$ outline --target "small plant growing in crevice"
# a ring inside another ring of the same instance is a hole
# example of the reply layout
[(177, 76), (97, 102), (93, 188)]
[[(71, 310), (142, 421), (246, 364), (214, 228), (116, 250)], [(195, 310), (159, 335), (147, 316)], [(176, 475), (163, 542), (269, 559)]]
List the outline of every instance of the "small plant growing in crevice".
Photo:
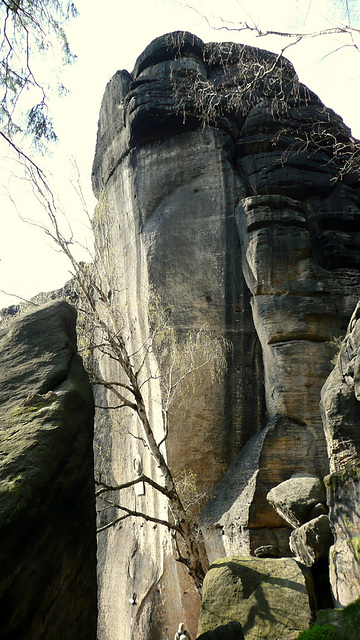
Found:
[(342, 343), (344, 338), (341, 334), (340, 336), (334, 336), (328, 341), (326, 341), (326, 344), (332, 347), (334, 351), (334, 355), (331, 359), (331, 364), (335, 366), (337, 363), (338, 356), (340, 352)]

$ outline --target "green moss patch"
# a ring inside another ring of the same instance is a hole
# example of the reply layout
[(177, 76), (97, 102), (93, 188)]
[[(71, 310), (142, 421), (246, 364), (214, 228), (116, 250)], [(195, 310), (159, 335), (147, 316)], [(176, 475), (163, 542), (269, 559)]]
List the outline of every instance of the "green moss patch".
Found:
[(307, 630), (300, 633), (297, 640), (359, 640), (360, 618), (360, 597), (344, 609), (336, 609), (320, 610), (317, 614), (315, 624)]

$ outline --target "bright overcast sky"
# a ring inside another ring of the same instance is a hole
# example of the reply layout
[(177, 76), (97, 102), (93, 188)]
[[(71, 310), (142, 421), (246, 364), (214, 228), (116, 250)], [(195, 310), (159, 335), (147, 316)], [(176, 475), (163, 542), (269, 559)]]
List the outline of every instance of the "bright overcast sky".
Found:
[[(210, 25), (220, 26), (235, 27), (240, 20), (255, 24), (263, 30), (293, 30), (310, 31), (338, 26), (348, 20), (347, 16), (339, 14), (338, 6), (346, 3), (335, 0), (221, 0), (188, 0), (195, 10), (188, 7), (184, 0), (131, 0), (127, 3), (116, 0), (104, 0), (101, 5), (93, 0), (78, 0), (79, 16), (68, 29), (70, 43), (78, 58), (77, 63), (64, 73), (64, 84), (72, 91), (70, 96), (54, 103), (55, 127), (59, 137), (51, 158), (45, 158), (42, 163), (55, 174), (67, 214), (72, 220), (79, 237), (85, 237), (84, 217), (78, 199), (68, 186), (71, 171), (68, 158), (75, 157), (82, 174), (83, 187), (90, 211), (94, 208), (90, 185), (90, 176), (96, 136), (98, 114), (105, 85), (117, 70), (125, 68), (131, 71), (137, 57), (152, 39), (164, 33), (175, 30), (188, 30), (205, 40), (232, 40), (278, 51), (288, 42), (270, 37), (258, 38), (243, 32), (211, 29)], [(21, 222), (6, 193), (10, 191), (14, 196), (21, 214), (26, 217), (37, 217), (37, 210), (24, 185), (11, 176), (12, 163), (7, 158), (7, 149), (3, 148), (1, 165), (3, 190), (0, 195), (2, 213), (0, 223), (0, 289), (28, 299), (39, 292), (60, 287), (69, 277), (67, 262), (55, 252), (42, 232)], [(354, 135), (360, 138), (360, 52), (350, 47), (339, 48), (344, 42), (323, 37), (309, 39), (287, 50), (286, 55), (293, 63), (300, 79), (319, 95), (325, 104), (338, 112), (352, 129)], [(354, 26), (360, 27), (359, 0), (347, 0)], [(16, 302), (15, 298), (0, 294), (0, 308)], [(333, 49), (340, 49), (330, 55), (325, 55)], [(206, 14), (208, 22), (200, 15)]]

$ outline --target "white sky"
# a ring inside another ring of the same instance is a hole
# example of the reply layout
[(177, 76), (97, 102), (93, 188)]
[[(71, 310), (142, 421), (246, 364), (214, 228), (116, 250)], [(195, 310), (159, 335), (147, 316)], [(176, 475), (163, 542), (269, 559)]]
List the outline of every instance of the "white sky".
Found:
[[(198, 12), (188, 8), (184, 0), (103, 0), (101, 7), (96, 0), (77, 0), (80, 16), (72, 22), (68, 30), (70, 43), (78, 58), (77, 64), (66, 70), (63, 83), (72, 91), (69, 97), (53, 101), (56, 130), (60, 141), (53, 147), (53, 156), (42, 161), (45, 168), (51, 170), (56, 178), (56, 186), (75, 231), (83, 241), (85, 235), (85, 220), (78, 198), (69, 187), (70, 168), (69, 157), (75, 157), (82, 174), (82, 182), (90, 212), (96, 203), (91, 194), (90, 176), (95, 144), (98, 114), (105, 85), (117, 70), (125, 68), (131, 71), (137, 57), (152, 39), (164, 33), (178, 29), (191, 31), (206, 41), (215, 40), (233, 40), (276, 51), (287, 43), (274, 38), (257, 38), (244, 32), (212, 30), (199, 13), (206, 14), (211, 24), (225, 26), (219, 19), (219, 5), (222, 19), (232, 21), (234, 28), (240, 20), (255, 23), (263, 29), (284, 30), (299, 29), (307, 31), (340, 25), (346, 17), (339, 14), (339, 8), (346, 1), (328, 0), (223, 0), (193, 0), (191, 4)], [(3, 188), (0, 192), (1, 217), (0, 222), (0, 289), (27, 299), (41, 291), (58, 288), (69, 278), (68, 265), (64, 258), (55, 252), (42, 232), (21, 221), (7, 195), (8, 189), (12, 194), (23, 217), (37, 218), (40, 214), (25, 185), (12, 176), (13, 164), (9, 159), (7, 149), (3, 146), (0, 167)], [(360, 138), (360, 52), (349, 46), (327, 56), (328, 52), (339, 47), (344, 41), (324, 37), (320, 39), (309, 39), (287, 50), (286, 55), (293, 63), (301, 80), (317, 93), (326, 105), (338, 112), (352, 129), (354, 135)], [(360, 24), (360, 0), (347, 0), (356, 27)], [(18, 299), (0, 293), (0, 308), (13, 303)]]

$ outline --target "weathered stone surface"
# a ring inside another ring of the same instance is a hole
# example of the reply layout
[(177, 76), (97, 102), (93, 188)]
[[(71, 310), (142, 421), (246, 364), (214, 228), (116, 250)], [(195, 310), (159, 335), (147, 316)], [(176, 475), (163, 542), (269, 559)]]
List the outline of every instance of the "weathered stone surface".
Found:
[[(172, 406), (172, 424), (166, 444), (167, 456), (175, 476), (188, 467), (196, 473), (200, 489), (210, 493), (223, 474), (228, 462), (252, 434), (255, 423), (264, 423), (263, 384), (260, 347), (253, 325), (249, 295), (241, 270), (241, 258), (233, 214), (234, 208), (243, 184), (233, 165), (228, 135), (219, 129), (182, 126), (182, 118), (168, 119), (167, 101), (174, 101), (171, 83), (157, 78), (157, 70), (149, 66), (140, 73), (146, 74), (146, 83), (140, 84), (141, 76), (124, 95), (123, 74), (115, 77), (108, 86), (103, 101), (94, 171), (94, 185), (101, 190), (103, 176), (106, 184), (106, 213), (102, 216), (100, 207), (95, 217), (95, 228), (103, 253), (113, 266), (112, 291), (119, 291), (117, 303), (120, 309), (126, 309), (125, 320), (133, 344), (128, 349), (133, 353), (143, 341), (146, 333), (150, 286), (154, 288), (166, 307), (171, 309), (171, 318), (179, 339), (189, 330), (208, 323), (215, 332), (232, 340), (233, 350), (223, 382), (215, 385), (204, 369), (196, 382), (200, 391), (181, 399), (181, 406)], [(129, 628), (128, 598), (134, 589), (133, 581), (139, 579), (138, 570), (130, 578), (127, 566), (114, 571), (115, 559), (125, 553), (135, 563), (145, 563), (154, 570), (147, 571), (137, 592), (149, 603), (153, 594), (152, 585), (159, 582), (168, 595), (163, 613), (164, 634), (176, 614), (194, 634), (198, 609), (192, 613), (195, 597), (187, 598), (190, 586), (182, 586), (183, 578), (175, 579), (176, 565), (171, 566), (171, 542), (167, 533), (137, 524), (122, 527), (121, 531), (104, 533), (101, 547), (108, 550), (100, 564), (100, 634), (124, 637)], [(146, 469), (151, 471), (155, 465), (138, 440), (125, 445), (116, 424), (113, 428), (111, 472), (117, 481), (130, 477), (134, 456), (141, 451)], [(151, 413), (160, 440), (163, 436), (159, 383), (154, 380), (149, 393), (154, 400)], [(138, 629), (141, 637), (149, 637), (154, 619), (150, 605), (139, 607)], [(162, 516), (166, 507), (156, 494), (149, 500), (149, 489), (145, 499), (155, 515)], [(128, 594), (123, 603), (117, 597), (120, 570)], [(136, 435), (141, 435), (137, 421), (133, 420), (130, 431)], [(126, 632), (116, 623), (117, 619), (128, 620)], [(102, 363), (103, 372), (113, 374), (109, 364)], [(251, 407), (247, 400), (250, 389), (254, 399)], [(117, 249), (109, 257), (108, 244)], [(128, 462), (123, 466), (124, 446)], [(246, 377), (237, 362), (247, 369)], [(174, 615), (174, 601), (180, 609)], [(163, 576), (163, 566), (167, 568), (167, 575)]]
[(201, 635), (197, 637), (197, 640), (244, 640), (242, 628), (239, 622), (235, 621), (232, 621), (225, 625), (221, 625), (215, 629), (210, 630), (201, 634)]
[(93, 401), (91, 389), (80, 358), (76, 353), (75, 310), (64, 302), (58, 302), (36, 309), (0, 329), (0, 429), (1, 435), (0, 458), (0, 565), (1, 637), (10, 640), (19, 638), (33, 640), (65, 637), (71, 639), (96, 638), (96, 548), (92, 442), (93, 426)]
[(204, 583), (203, 598), (198, 630), (199, 634), (234, 620), (241, 623), (246, 640), (280, 639), (293, 640), (300, 631), (308, 627), (311, 617), (311, 612), (306, 584), (308, 577), (307, 571), (300, 568), (296, 561), (290, 558), (269, 559), (229, 557), (220, 559), (211, 565)]
[(320, 515), (292, 531), (290, 538), (290, 548), (298, 560), (308, 567), (310, 567), (318, 560), (322, 557), (327, 556), (330, 547), (333, 541), (333, 536), (330, 527), (329, 517), (326, 515)]
[(280, 554), (280, 552), (279, 548), (273, 545), (264, 545), (259, 547), (254, 550), (254, 555), (255, 557), (264, 558), (278, 558)]
[(330, 580), (335, 604), (343, 606), (349, 604), (358, 596), (360, 589), (360, 559), (359, 555), (360, 521), (358, 514), (358, 507), (360, 498), (359, 487), (359, 465), (360, 443), (359, 431), (360, 409), (359, 373), (360, 369), (359, 351), (360, 347), (360, 304), (357, 304), (344, 339), (340, 345), (334, 368), (323, 387), (321, 395), (321, 408), (330, 464), (331, 475), (326, 478), (328, 509), (335, 540), (330, 552)]
[[(275, 416), (258, 435), (253, 436), (230, 466), (224, 478), (218, 485), (211, 500), (207, 504), (200, 517), (210, 561), (214, 561), (217, 557), (236, 554), (240, 555), (252, 554), (257, 547), (266, 544), (276, 545), (280, 550), (280, 555), (290, 555), (288, 541), (291, 530), (287, 521), (277, 513), (267, 499), (268, 492), (293, 476), (293, 468), (309, 480), (294, 481), (297, 488), (296, 499), (301, 512), (308, 514), (321, 497), (325, 502), (325, 490), (317, 478), (308, 474), (313, 468), (313, 457), (316, 447), (314, 434), (308, 429), (280, 416)], [(302, 486), (303, 482), (310, 484), (313, 489), (313, 495)], [(298, 526), (298, 520), (292, 517), (291, 526)]]
[[(92, 183), (100, 201), (93, 221), (103, 263), (108, 266), (109, 286), (123, 320), (130, 352), (134, 353), (146, 339), (151, 293), (154, 289), (169, 312), (176, 337), (182, 340), (188, 330), (208, 324), (217, 333), (231, 340), (234, 350), (226, 373), (220, 374), (217, 386), (205, 370), (193, 385), (194, 392), (173, 405), (165, 454), (176, 476), (187, 466), (197, 475), (200, 487), (210, 495), (230, 464), (234, 463), (204, 513), (203, 527), (211, 560), (226, 554), (250, 553), (268, 543), (287, 555), (289, 529), (266, 500), (267, 492), (299, 471), (323, 477), (328, 471), (327, 451), (319, 409), (320, 390), (331, 368), (332, 338), (343, 333), (360, 294), (359, 259), (359, 210), (358, 177), (354, 174), (335, 180), (345, 161), (328, 141), (343, 143), (351, 135), (341, 118), (325, 107), (313, 93), (299, 83), (291, 64), (269, 52), (231, 43), (204, 43), (191, 34), (179, 32), (155, 39), (140, 56), (133, 72), (119, 71), (107, 85), (101, 109)], [(193, 631), (197, 612), (186, 600), (190, 588), (185, 578), (176, 575), (169, 536), (144, 525), (126, 523), (120, 530), (104, 533), (99, 547), (100, 599), (100, 638), (129, 638), (132, 618), (140, 638), (172, 633), (173, 603), (177, 602), (177, 615)], [(158, 475), (150, 458), (138, 440), (127, 443), (117, 421), (111, 417), (99, 432), (110, 434), (100, 444), (109, 450), (109, 473), (117, 482), (128, 478), (136, 454), (143, 453), (144, 468)], [(147, 390), (156, 437), (163, 439), (160, 381), (153, 379)], [(154, 584), (165, 594), (161, 630), (152, 627), (159, 599)], [(166, 504), (148, 491), (145, 501), (159, 517), (166, 509)], [(119, 421), (137, 437), (141, 436), (136, 419), (126, 416)], [(136, 617), (126, 604), (134, 590), (140, 594)], [(114, 375), (113, 365), (103, 360), (99, 365), (103, 375)], [(115, 560), (122, 554), (131, 560), (119, 568)], [(117, 598), (119, 580), (124, 584), (125, 599)], [(257, 81), (259, 65), (269, 72)], [(149, 566), (147, 579), (138, 567)]]
[[(316, 215), (317, 199), (294, 200), (294, 191), (288, 191), (248, 197), (240, 202), (235, 213), (243, 251), (243, 270), (248, 285), (253, 295), (252, 299), (254, 323), (262, 345), (264, 362), (266, 403), (270, 416), (280, 413), (309, 426), (315, 435), (317, 450), (314, 454), (316, 467), (326, 472), (327, 458), (324, 446), (323, 431), (318, 406), (321, 387), (331, 367), (331, 338), (341, 333), (356, 301), (353, 294), (351, 277), (343, 272), (341, 285), (335, 272), (324, 269), (318, 237), (310, 233), (309, 220), (316, 226)], [(270, 164), (270, 159), (267, 155), (264, 164)], [(360, 283), (357, 278), (356, 292)], [(272, 190), (277, 187), (273, 181)]]
[(344, 608), (342, 608), (319, 610), (316, 614), (316, 624), (324, 626), (327, 625), (332, 625), (336, 633), (335, 638), (339, 636), (348, 640), (358, 640), (359, 635), (360, 613), (360, 598), (357, 598), (354, 602)]
[(323, 387), (321, 394), (321, 408), (330, 464), (330, 471), (335, 471), (343, 469), (349, 464), (358, 461), (360, 454), (360, 432), (359, 428), (360, 414), (360, 356), (359, 352), (360, 344), (360, 302), (356, 307), (349, 324), (347, 332), (343, 341), (339, 346), (339, 351), (334, 368)]
[(360, 466), (358, 461), (356, 464), (348, 465), (343, 471), (339, 471), (330, 475), (325, 478), (329, 508), (329, 516), (334, 536), (334, 544), (330, 550), (330, 579), (335, 606), (346, 606), (358, 598), (360, 591), (360, 519), (359, 514), (360, 492)]
[(267, 499), (283, 519), (295, 528), (303, 524), (309, 519), (312, 509), (320, 502), (324, 503), (326, 499), (325, 488), (323, 482), (317, 477), (310, 474), (301, 473), (295, 473), (292, 477), (276, 486), (267, 494)]

